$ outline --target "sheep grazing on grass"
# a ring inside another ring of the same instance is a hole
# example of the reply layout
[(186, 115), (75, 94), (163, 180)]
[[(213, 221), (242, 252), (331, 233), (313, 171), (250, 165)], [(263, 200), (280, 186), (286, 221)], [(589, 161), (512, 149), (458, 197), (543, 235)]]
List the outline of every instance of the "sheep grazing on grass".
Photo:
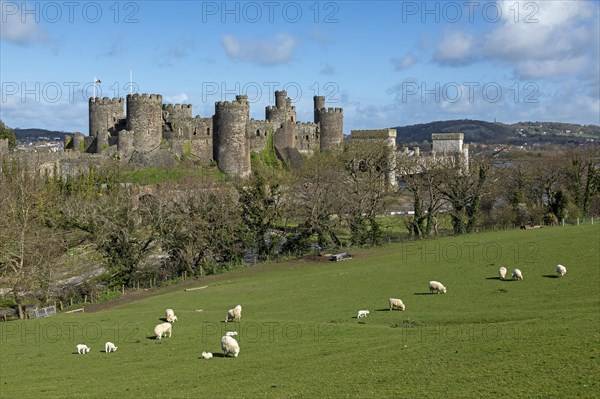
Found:
[(556, 267), (556, 272), (558, 273), (559, 277), (561, 277), (565, 275), (567, 271), (566, 267), (562, 265), (558, 264)]
[(402, 300), (401, 299), (393, 298), (389, 298), (389, 306), (390, 310), (397, 309), (399, 309), (403, 311), (405, 310), (405, 306)]
[(227, 331), (225, 335), (228, 336), (237, 336), (238, 334), (238, 332), (236, 331)]
[(504, 280), (507, 272), (507, 269), (504, 267), (500, 267), (499, 271), (499, 275), (501, 280)]
[(444, 293), (444, 295), (447, 291), (446, 287), (441, 283), (437, 281), (430, 281), (429, 283), (429, 287), (430, 293), (433, 293), (434, 291), (439, 294), (440, 293)]
[(514, 271), (512, 273), (512, 279), (515, 280), (523, 280), (523, 276), (521, 271), (518, 269), (514, 269)]
[(91, 348), (84, 344), (79, 344), (76, 346), (78, 354), (82, 354), (89, 353), (91, 349)]
[(178, 321), (177, 316), (175, 316), (173, 309), (166, 309), (165, 314), (165, 315), (167, 322), (171, 322)]
[(357, 316), (357, 318), (361, 318), (365, 317), (369, 314), (369, 310), (359, 310)]
[(209, 359), (213, 357), (213, 354), (210, 352), (202, 352), (202, 357), (205, 359)]
[(235, 308), (228, 310), (228, 311), (225, 318), (225, 322), (232, 321), (234, 321), (239, 322), (241, 318), (241, 313), (242, 309), (241, 305), (237, 305)]
[(226, 335), (222, 337), (221, 342), (221, 347), (224, 353), (224, 357), (230, 354), (234, 356), (232, 357), (237, 357), (239, 354), (240, 350), (238, 342), (233, 338), (229, 336)]
[(165, 322), (167, 323), (162, 323), (155, 326), (154, 330), (154, 334), (155, 334), (157, 340), (159, 340), (168, 333), (168, 336), (171, 337), (172, 330), (172, 326), (171, 323)]
[(119, 348), (116, 346), (111, 342), (106, 342), (105, 345), (105, 351), (106, 353), (113, 352), (117, 352), (115, 351)]

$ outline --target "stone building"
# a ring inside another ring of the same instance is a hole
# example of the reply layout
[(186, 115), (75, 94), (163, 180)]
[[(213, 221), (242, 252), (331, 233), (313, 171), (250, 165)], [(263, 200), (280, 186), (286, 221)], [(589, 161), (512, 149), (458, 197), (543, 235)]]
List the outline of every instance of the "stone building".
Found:
[(165, 149), (176, 155), (188, 155), (205, 164), (215, 161), (220, 170), (229, 175), (246, 178), (250, 173), (250, 152), (261, 152), (272, 141), (276, 154), (284, 161), (290, 163), (304, 155), (310, 155), (318, 151), (334, 151), (340, 149), (343, 141), (343, 110), (339, 108), (325, 108), (325, 97), (314, 96), (314, 122), (298, 123), (295, 109), (285, 91), (275, 91), (275, 105), (265, 107), (265, 120), (250, 119), (250, 106), (246, 96), (238, 95), (235, 101), (222, 101), (215, 104), (214, 116), (203, 118), (199, 116), (193, 117), (191, 104), (163, 104), (161, 94), (130, 94), (125, 98), (89, 98), (89, 136), (78, 133), (66, 137), (64, 147), (67, 151), (102, 154), (115, 154), (124, 161), (135, 161), (141, 159), (152, 159), (152, 155)]

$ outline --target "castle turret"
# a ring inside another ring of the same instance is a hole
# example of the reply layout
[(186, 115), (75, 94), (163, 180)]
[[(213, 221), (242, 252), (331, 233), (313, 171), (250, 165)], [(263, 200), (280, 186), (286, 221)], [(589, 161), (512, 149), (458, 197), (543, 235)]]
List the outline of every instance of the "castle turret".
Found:
[(294, 123), (296, 122), (296, 112), (295, 107), (292, 106), (291, 100), (287, 96), (287, 91), (275, 91), (276, 102), (275, 106), (270, 106), (266, 107), (266, 117), (267, 121), (275, 123), (279, 126), (283, 125), (287, 121)]
[(124, 98), (111, 98), (105, 97), (103, 98), (93, 97), (89, 99), (89, 137), (96, 137), (95, 151), (98, 153), (102, 152), (109, 144), (109, 136), (116, 136), (117, 132), (122, 125), (125, 119), (124, 106)]
[(314, 123), (319, 123), (320, 111), (325, 108), (325, 96), (314, 96), (313, 101), (314, 99)]
[(162, 139), (162, 96), (157, 94), (131, 94), (127, 96), (127, 130), (133, 131), (133, 143), (135, 150), (142, 152), (149, 152), (159, 147)]
[(250, 175), (250, 154), (248, 142), (246, 135), (246, 129), (249, 118), (249, 105), (247, 101), (247, 96), (237, 95), (235, 101), (231, 102), (225, 101), (216, 103), (215, 108), (213, 150), (213, 156), (220, 170), (229, 175), (245, 178)]
[(343, 141), (343, 109), (339, 108), (323, 108), (318, 112), (319, 114), (318, 118), (320, 127), (320, 147), (321, 151), (331, 151), (340, 149)]

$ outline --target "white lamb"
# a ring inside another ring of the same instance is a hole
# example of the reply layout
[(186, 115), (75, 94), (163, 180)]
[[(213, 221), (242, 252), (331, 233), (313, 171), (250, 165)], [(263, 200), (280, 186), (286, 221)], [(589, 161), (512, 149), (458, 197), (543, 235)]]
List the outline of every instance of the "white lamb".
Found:
[(173, 309), (168, 309), (165, 311), (165, 315), (167, 322), (171, 322), (171, 323), (178, 320), (174, 313)]
[(105, 352), (108, 353), (112, 351), (112, 352), (116, 352), (116, 351), (118, 347), (116, 346), (111, 342), (106, 342), (105, 345)]
[(205, 359), (209, 359), (213, 357), (213, 354), (210, 352), (204, 352), (203, 351), (202, 356)]
[(523, 280), (523, 276), (521, 271), (518, 269), (514, 269), (513, 273), (512, 271), (512, 276), (513, 280)]
[(221, 347), (226, 357), (229, 354), (234, 355), (232, 356), (237, 357), (239, 355), (240, 349), (238, 342), (233, 338), (229, 336), (226, 335), (222, 337), (221, 342)]
[(225, 322), (231, 321), (235, 321), (239, 322), (241, 318), (241, 313), (242, 309), (241, 305), (237, 305), (235, 308), (228, 310), (228, 311), (225, 318)]
[(78, 354), (82, 354), (89, 353), (91, 349), (91, 348), (84, 344), (80, 344), (76, 345), (76, 346)]
[(439, 294), (440, 292), (445, 294), (447, 291), (446, 287), (441, 283), (437, 281), (430, 281), (429, 283), (429, 287), (430, 293), (436, 292)]
[(172, 326), (171, 323), (165, 322), (167, 323), (162, 323), (155, 326), (154, 331), (155, 336), (156, 334), (156, 339), (159, 340), (168, 333), (168, 336), (171, 337), (172, 330)]
[(501, 280), (504, 280), (507, 272), (507, 269), (504, 267), (500, 267), (499, 271), (499, 275)]
[(397, 309), (401, 309), (399, 310), (403, 311), (405, 310), (405, 306), (402, 300), (401, 299), (393, 298), (389, 298), (389, 304), (390, 310)]
[(561, 277), (565, 275), (567, 271), (566, 267), (562, 265), (558, 264), (556, 268), (556, 270), (559, 275), (559, 277)]
[(237, 336), (238, 334), (238, 332), (236, 331), (227, 331), (225, 335), (228, 336)]
[(357, 318), (361, 318), (365, 317), (369, 314), (369, 310), (359, 310), (357, 316)]

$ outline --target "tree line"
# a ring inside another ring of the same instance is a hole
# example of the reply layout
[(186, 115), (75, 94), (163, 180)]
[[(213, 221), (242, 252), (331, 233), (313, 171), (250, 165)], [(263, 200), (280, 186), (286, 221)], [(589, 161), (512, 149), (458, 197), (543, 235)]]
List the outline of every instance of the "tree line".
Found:
[[(119, 164), (108, 161), (103, 168), (61, 176), (58, 170), (42, 175), (31, 165), (14, 156), (2, 159), (0, 182), (0, 284), (4, 291), (4, 303), (14, 307), (19, 317), (24, 318), (23, 305), (32, 301), (47, 305), (52, 299), (88, 294), (100, 282), (109, 290), (135, 286), (139, 281), (215, 274), (240, 265), (245, 258), (272, 259), (281, 256), (300, 256), (319, 249), (383, 244), (385, 232), (381, 217), (390, 210), (408, 206), (412, 213), (403, 217), (407, 238), (422, 239), (440, 234), (439, 219), (446, 216), (450, 221), (453, 234), (469, 233), (483, 227), (555, 224), (567, 217), (599, 216), (600, 212), (600, 153), (597, 147), (562, 149), (545, 156), (505, 157), (500, 153), (480, 151), (467, 162), (461, 157), (407, 157), (394, 153), (382, 143), (369, 142), (346, 146), (342, 152), (317, 154), (295, 168), (281, 167), (254, 162), (252, 178), (244, 180), (170, 182), (149, 188), (123, 183)], [(78, 291), (68, 286), (58, 293), (52, 290), (53, 283), (62, 276), (61, 262), (70, 249), (88, 246), (97, 253), (106, 272), (94, 280), (80, 285)], [(390, 186), (390, 174), (398, 176), (399, 184)]]

